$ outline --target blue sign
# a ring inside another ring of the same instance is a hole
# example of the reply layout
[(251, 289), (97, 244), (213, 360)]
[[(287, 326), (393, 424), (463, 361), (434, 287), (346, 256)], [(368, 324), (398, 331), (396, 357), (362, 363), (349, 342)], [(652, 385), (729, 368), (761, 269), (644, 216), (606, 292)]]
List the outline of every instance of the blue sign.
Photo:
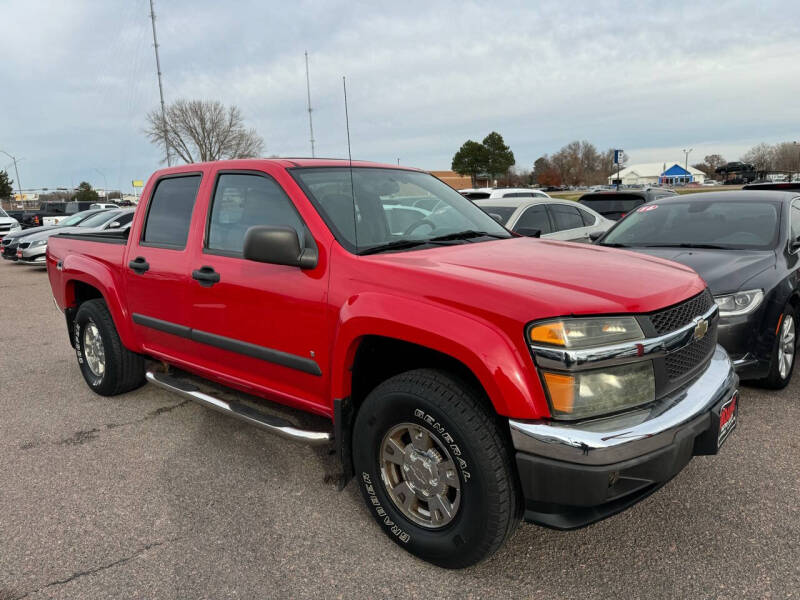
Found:
[(618, 164), (622, 164), (623, 160), (623, 154), (624, 156), (623, 150), (619, 149), (619, 150), (615, 149), (614, 151), (614, 155), (613, 164), (618, 165)]

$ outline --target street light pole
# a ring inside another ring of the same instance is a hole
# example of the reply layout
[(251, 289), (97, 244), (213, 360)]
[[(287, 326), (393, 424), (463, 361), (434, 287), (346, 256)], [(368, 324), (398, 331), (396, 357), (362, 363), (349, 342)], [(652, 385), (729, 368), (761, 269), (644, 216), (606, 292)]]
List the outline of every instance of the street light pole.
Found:
[(690, 149), (683, 149), (683, 151), (685, 155), (685, 170), (688, 174), (688, 157), (693, 148), (688, 148)]
[(20, 198), (20, 202), (24, 202), (24, 197), (22, 192), (21, 183), (19, 176), (16, 157), (15, 157), (8, 153), (2, 150), (0, 150), (4, 154), (10, 158), (11, 158), (14, 164), (15, 173), (17, 181)]
[(109, 200), (108, 191), (107, 180), (105, 174), (101, 171), (99, 169), (95, 168), (94, 170), (99, 173), (103, 177), (104, 183), (105, 200), (107, 201)]

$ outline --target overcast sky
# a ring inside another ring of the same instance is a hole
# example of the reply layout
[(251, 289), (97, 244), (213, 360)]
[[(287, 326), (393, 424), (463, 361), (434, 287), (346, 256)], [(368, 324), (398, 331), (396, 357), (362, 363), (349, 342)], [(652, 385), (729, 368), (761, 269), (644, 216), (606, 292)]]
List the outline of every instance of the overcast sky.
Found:
[[(466, 139), (480, 140), (493, 129), (500, 132), (514, 152), (519, 166), (530, 168), (535, 159), (575, 139), (588, 139), (600, 148), (624, 147), (631, 162), (683, 161), (682, 148), (693, 147), (690, 163), (714, 151), (733, 161), (754, 143), (800, 139), (800, 1), (748, 2), (566, 2), (307, 2), (155, 0), (166, 99), (214, 99), (240, 106), (246, 119), (264, 137), (267, 155), (310, 156), (303, 51), (309, 50), (317, 156), (345, 157), (347, 153), (341, 76), (347, 75), (353, 157), (432, 169), (449, 169), (452, 155)], [(160, 164), (160, 152), (142, 135), (145, 113), (159, 104), (148, 0), (59, 1), (3, 0), (0, 45), (0, 148), (23, 159), (19, 164), (23, 188), (77, 185), (82, 179), (103, 188), (103, 172), (112, 188), (130, 189), (130, 179), (147, 178)], [(0, 169), (11, 160), (0, 154)]]

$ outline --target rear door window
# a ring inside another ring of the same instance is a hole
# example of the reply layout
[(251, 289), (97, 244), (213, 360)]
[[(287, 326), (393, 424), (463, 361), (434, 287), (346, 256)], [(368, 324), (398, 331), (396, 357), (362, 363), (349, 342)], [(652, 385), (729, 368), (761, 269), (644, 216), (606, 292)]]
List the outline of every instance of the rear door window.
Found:
[(181, 249), (185, 248), (188, 237), (192, 214), (201, 178), (200, 174), (191, 176), (172, 177), (161, 180), (157, 185), (149, 205), (144, 231), (142, 237), (142, 243), (146, 245), (161, 246), (174, 249)]
[(539, 229), (542, 235), (553, 232), (549, 217), (544, 205), (534, 205), (525, 210), (518, 220), (514, 227), (514, 231), (518, 231), (522, 229)]
[(577, 208), (569, 206), (555, 204), (548, 207), (554, 222), (555, 231), (559, 231), (579, 228), (584, 226), (583, 220)]
[(583, 220), (584, 226), (591, 226), (596, 224), (596, 217), (592, 214), (587, 211), (578, 208), (580, 214)]

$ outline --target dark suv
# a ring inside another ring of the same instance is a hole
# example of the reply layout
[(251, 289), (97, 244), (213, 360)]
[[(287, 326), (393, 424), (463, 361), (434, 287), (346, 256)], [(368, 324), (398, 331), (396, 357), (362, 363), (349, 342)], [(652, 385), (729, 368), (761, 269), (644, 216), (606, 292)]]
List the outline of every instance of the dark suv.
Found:
[(652, 189), (595, 192), (582, 195), (578, 202), (589, 207), (606, 218), (615, 221), (620, 219), (642, 204), (665, 197), (675, 196), (676, 192), (667, 189), (651, 188)]

